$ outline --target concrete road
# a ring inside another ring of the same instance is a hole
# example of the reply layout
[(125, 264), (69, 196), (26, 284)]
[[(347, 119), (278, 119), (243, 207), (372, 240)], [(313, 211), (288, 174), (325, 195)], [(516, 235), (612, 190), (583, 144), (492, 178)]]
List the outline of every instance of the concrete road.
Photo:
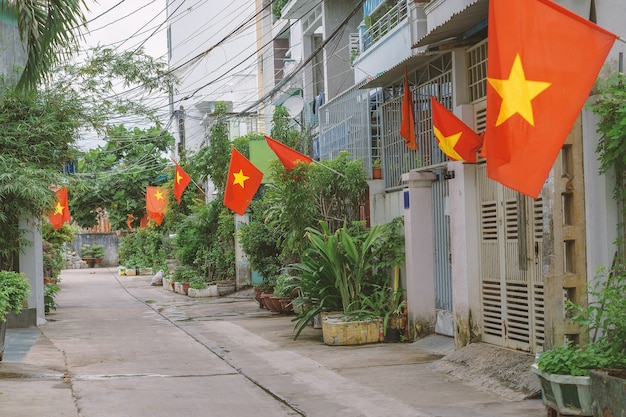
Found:
[(547, 414), (540, 400), (511, 401), (472, 386), (437, 370), (432, 366), (441, 356), (417, 348), (409, 343), (367, 345), (350, 347), (324, 346), (320, 329), (307, 328), (298, 340), (293, 340), (291, 317), (260, 309), (248, 292), (220, 298), (194, 299), (150, 285), (150, 276), (119, 276), (116, 269), (63, 270), (57, 310), (48, 316), (48, 323), (39, 327), (40, 333), (19, 360), (0, 362), (0, 414), (4, 417), (70, 416), (91, 417), (172, 417), (306, 416), (313, 417), (414, 417), (429, 416), (452, 417), (539, 417)]

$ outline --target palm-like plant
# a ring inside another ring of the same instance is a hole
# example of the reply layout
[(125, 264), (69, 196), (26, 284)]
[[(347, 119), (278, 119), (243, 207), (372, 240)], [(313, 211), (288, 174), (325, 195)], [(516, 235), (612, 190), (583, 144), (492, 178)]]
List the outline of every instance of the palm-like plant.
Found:
[(9, 12), (13, 12), (16, 18), (21, 39), (27, 46), (27, 61), (23, 72), (16, 86), (21, 89), (30, 90), (34, 89), (45, 76), (49, 69), (56, 64), (64, 61), (79, 46), (78, 41), (82, 36), (81, 28), (85, 25), (86, 21), (83, 10), (88, 10), (85, 0), (0, 0), (0, 8)]

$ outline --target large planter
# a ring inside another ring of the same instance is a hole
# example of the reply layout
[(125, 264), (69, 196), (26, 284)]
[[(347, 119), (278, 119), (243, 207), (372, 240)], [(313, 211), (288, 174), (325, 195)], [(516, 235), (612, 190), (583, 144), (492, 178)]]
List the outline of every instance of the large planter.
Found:
[(236, 287), (235, 283), (230, 281), (225, 281), (227, 282), (218, 282), (217, 285), (217, 291), (219, 296), (224, 296), (230, 294), (234, 292)]
[(354, 320), (356, 321), (347, 320), (345, 316), (341, 315), (329, 315), (322, 317), (322, 327), (323, 339), (325, 344), (334, 346), (367, 344), (381, 342), (382, 329), (383, 323), (382, 318), (374, 318), (366, 320)]
[(556, 410), (561, 414), (580, 416), (592, 416), (590, 384), (591, 380), (589, 376), (577, 376), (550, 374), (545, 373), (539, 370), (536, 364), (532, 364), (531, 369), (539, 378), (541, 384), (544, 402), (548, 406)]
[(590, 370), (592, 411), (594, 417), (620, 417), (626, 415), (626, 369), (602, 369), (600, 370)]
[(198, 298), (209, 297), (211, 296), (211, 292), (209, 287), (201, 289), (199, 289), (189, 288), (187, 296), (194, 298)]

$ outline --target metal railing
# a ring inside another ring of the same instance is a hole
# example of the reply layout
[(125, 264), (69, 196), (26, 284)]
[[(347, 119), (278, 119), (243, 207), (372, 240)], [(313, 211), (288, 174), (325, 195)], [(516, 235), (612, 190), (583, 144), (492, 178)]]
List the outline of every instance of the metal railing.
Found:
[[(406, 1), (400, 1), (395, 5), (386, 13), (361, 32), (361, 52), (365, 51), (372, 46), (379, 40), (396, 27), (408, 17), (408, 9)], [(362, 27), (365, 28), (367, 24), (363, 24)]]

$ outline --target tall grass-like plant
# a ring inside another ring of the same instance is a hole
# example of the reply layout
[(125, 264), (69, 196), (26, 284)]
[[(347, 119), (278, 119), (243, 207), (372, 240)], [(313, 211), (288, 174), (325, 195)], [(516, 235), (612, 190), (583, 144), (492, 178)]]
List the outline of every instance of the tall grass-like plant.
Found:
[(320, 222), (321, 229), (307, 228), (307, 237), (310, 245), (302, 255), (302, 262), (293, 265), (295, 273), (293, 280), (301, 295), (293, 302), (303, 306), (303, 311), (294, 318), (296, 338), (313, 317), (322, 311), (342, 311), (345, 315), (359, 318), (376, 316), (385, 317), (389, 311), (394, 310), (392, 299), (396, 300), (389, 290), (390, 266), (402, 261), (396, 229), (399, 222), (367, 229), (359, 225), (347, 226), (331, 232), (327, 223)]

